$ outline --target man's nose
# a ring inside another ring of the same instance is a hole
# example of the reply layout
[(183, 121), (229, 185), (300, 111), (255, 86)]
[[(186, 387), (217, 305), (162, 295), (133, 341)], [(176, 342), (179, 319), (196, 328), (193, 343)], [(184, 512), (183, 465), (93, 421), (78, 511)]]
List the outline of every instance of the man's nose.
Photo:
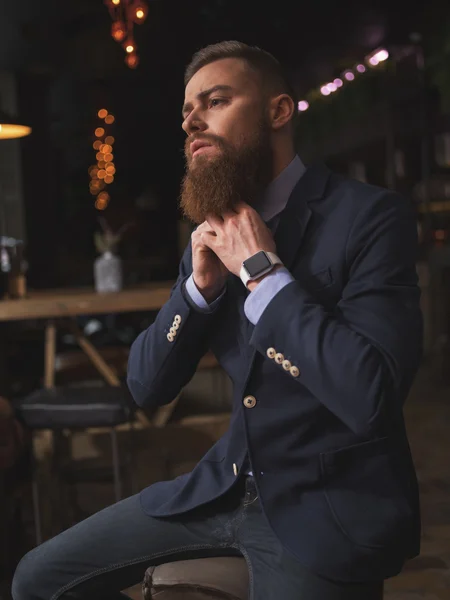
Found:
[(203, 119), (202, 119), (196, 114), (192, 114), (187, 117), (183, 123), (182, 127), (185, 132), (189, 135), (196, 133), (200, 131), (205, 131), (207, 128), (207, 126)]

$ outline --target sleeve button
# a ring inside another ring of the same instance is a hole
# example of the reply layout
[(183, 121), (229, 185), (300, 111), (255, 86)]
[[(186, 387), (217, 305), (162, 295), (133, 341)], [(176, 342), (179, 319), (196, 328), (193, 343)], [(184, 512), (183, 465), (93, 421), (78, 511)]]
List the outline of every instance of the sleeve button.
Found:
[(292, 366), (290, 369), (290, 374), (294, 377), (298, 377), (300, 375), (300, 371), (299, 370), (296, 366)]
[(281, 353), (277, 353), (275, 356), (275, 362), (278, 364), (282, 364), (282, 363), (284, 360), (284, 355)]

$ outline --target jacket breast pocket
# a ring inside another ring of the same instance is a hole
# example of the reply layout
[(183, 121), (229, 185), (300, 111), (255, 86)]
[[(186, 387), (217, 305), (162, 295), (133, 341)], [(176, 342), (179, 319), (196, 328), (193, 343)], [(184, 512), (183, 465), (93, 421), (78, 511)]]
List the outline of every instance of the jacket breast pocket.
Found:
[(324, 492), (329, 508), (336, 523), (346, 537), (356, 545), (372, 548), (382, 548), (401, 539), (411, 524), (412, 511), (401, 487), (397, 480), (390, 456), (391, 449), (387, 437), (320, 454), (321, 469)]

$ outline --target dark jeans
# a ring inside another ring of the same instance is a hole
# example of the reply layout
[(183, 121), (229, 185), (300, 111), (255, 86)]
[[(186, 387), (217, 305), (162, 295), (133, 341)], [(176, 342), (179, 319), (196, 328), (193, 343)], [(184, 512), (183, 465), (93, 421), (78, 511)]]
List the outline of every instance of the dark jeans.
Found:
[(103, 510), (32, 550), (22, 559), (15, 573), (12, 589), (13, 600), (96, 599), (125, 600), (120, 591), (141, 582), (148, 566), (181, 559), (225, 555), (243, 555), (247, 562), (250, 578), (250, 599), (258, 600), (380, 600), (382, 583), (345, 584), (328, 581), (304, 569), (293, 556), (283, 549), (269, 527), (261, 510), (253, 478), (248, 477), (237, 484), (227, 495), (205, 507), (201, 507), (188, 514), (164, 519), (149, 517), (142, 511), (139, 496), (133, 496)]

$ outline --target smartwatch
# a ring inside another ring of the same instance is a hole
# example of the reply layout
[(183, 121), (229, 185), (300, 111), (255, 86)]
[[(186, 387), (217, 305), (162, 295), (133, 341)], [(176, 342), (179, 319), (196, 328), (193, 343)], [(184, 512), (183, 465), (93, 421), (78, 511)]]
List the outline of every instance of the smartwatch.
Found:
[(282, 264), (281, 259), (275, 254), (271, 252), (260, 251), (255, 254), (243, 262), (240, 272), (240, 278), (246, 287), (248, 282), (257, 279), (268, 273), (273, 269), (275, 265)]

